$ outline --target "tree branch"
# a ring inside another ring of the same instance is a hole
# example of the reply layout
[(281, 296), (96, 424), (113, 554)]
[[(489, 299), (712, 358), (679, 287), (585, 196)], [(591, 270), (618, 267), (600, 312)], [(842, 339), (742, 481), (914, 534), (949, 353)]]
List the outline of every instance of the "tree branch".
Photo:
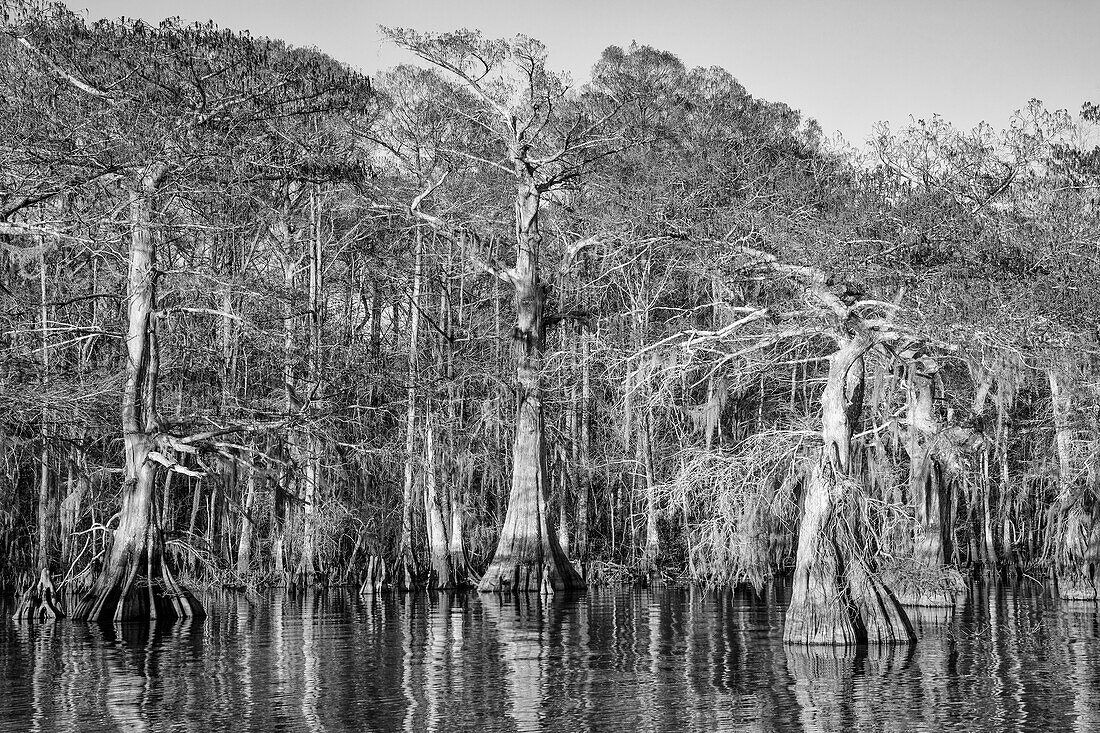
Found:
[(34, 45), (25, 37), (9, 32), (8, 34), (18, 43), (23, 46), (47, 65), (49, 69), (79, 90), (92, 96), (109, 101), (114, 101), (114, 97), (62, 68)]

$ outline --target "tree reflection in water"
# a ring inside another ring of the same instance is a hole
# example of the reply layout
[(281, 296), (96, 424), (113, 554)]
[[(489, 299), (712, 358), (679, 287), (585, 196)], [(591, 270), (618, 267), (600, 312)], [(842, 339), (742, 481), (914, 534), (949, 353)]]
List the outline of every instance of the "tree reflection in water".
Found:
[(319, 710), (319, 701), (322, 682), (322, 678), (315, 637), (318, 611), (317, 604), (317, 592), (311, 588), (304, 592), (301, 611), (302, 629), (301, 647), (303, 659), (302, 670), (302, 696), (301, 709), (304, 728), (312, 733), (320, 733), (324, 730)]
[(1061, 635), (1064, 639), (1066, 680), (1073, 693), (1072, 708), (1074, 715), (1073, 730), (1083, 732), (1100, 730), (1100, 698), (1097, 693), (1100, 688), (1100, 648), (1097, 641), (1097, 631), (1100, 621), (1096, 602), (1076, 601), (1062, 601), (1063, 606)]
[(977, 583), (959, 609), (909, 609), (920, 640), (915, 646), (851, 653), (782, 645), (783, 592), (764, 598), (730, 591), (595, 589), (582, 596), (377, 595), (363, 600), (335, 591), (268, 597), (255, 604), (231, 594), (203, 598), (212, 615), (202, 623), (176, 626), (3, 623), (0, 627), (0, 730), (64, 730), (297, 731), (304, 730), (649, 731), (1036, 730), (1100, 730), (1100, 620), (1095, 603), (1063, 603), (1032, 584), (1016, 588)]

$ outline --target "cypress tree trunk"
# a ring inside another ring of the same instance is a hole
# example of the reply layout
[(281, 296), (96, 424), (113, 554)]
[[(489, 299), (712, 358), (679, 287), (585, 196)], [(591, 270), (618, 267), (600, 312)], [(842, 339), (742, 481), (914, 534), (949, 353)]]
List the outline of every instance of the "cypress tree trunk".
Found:
[(425, 427), (424, 488), (424, 499), (429, 557), (429, 575), (427, 585), (428, 589), (441, 589), (453, 587), (452, 570), (448, 532), (449, 524), (444, 505), (444, 497), (439, 486), (437, 440), (435, 421), (429, 412)]
[(812, 645), (853, 645), (863, 643), (892, 643), (913, 641), (915, 637), (905, 612), (868, 566), (869, 558), (863, 556), (846, 526), (844, 501), (854, 479), (849, 475), (851, 438), (861, 408), (863, 363), (862, 356), (871, 343), (864, 335), (855, 335), (841, 341), (840, 348), (831, 356), (827, 382), (821, 398), (823, 443), (806, 488), (799, 536), (791, 602), (787, 612), (784, 638), (786, 643)]
[(644, 568), (649, 572), (655, 571), (660, 550), (660, 546), (657, 519), (656, 483), (654, 473), (652, 443), (652, 412), (647, 408), (642, 415), (638, 438), (645, 483), (646, 526), (643, 559)]
[(1097, 502), (1086, 484), (1084, 467), (1079, 465), (1081, 461), (1075, 443), (1077, 427), (1074, 423), (1074, 383), (1071, 375), (1065, 371), (1053, 369), (1048, 372), (1055, 423), (1055, 448), (1058, 460), (1058, 480), (1059, 490), (1057, 504), (1060, 515), (1059, 527), (1061, 531), (1055, 569), (1058, 579), (1060, 597), (1069, 600), (1093, 600), (1098, 597), (1096, 569), (1100, 563), (1100, 522), (1097, 517)]
[[(272, 548), (273, 568), (279, 584), (287, 585), (291, 584), (290, 567), (297, 567), (288, 556), (287, 528), (293, 527), (298, 510), (298, 467), (302, 460), (301, 435), (298, 427), (290, 426), (286, 431), (283, 447), (283, 464), (275, 489), (275, 495), (272, 507)], [(283, 408), (288, 418), (298, 412), (301, 406), (299, 395), (299, 383), (295, 368), (297, 348), (296, 307), (292, 300), (288, 300), (283, 316), (282, 375), (284, 403)], [(281, 252), (284, 283), (287, 297), (291, 298), (295, 290), (297, 273), (304, 257), (292, 258), (296, 238), (291, 235), (290, 218), (290, 201), (293, 191), (288, 190), (284, 196), (277, 226), (274, 230), (277, 249)]]
[(932, 444), (935, 440), (937, 427), (932, 414), (932, 380), (928, 375), (914, 374), (910, 378), (908, 407), (910, 427), (909, 445), (910, 459), (909, 487), (917, 524), (917, 533), (914, 544), (914, 557), (920, 565), (930, 568), (940, 568), (944, 562), (942, 483)]
[[(51, 483), (51, 460), (47, 427), (50, 422), (50, 412), (44, 403), (40, 417), (40, 441), (38, 467), (37, 539), (35, 547), (35, 574), (21, 594), (13, 618), (17, 620), (38, 620), (53, 619), (64, 615), (57, 601), (49, 567), (48, 549), (51, 533), (49, 504)], [(40, 306), (42, 389), (43, 396), (47, 396), (50, 369), (45, 255), (44, 250), (40, 248), (39, 259)], [(72, 530), (61, 527), (66, 537)], [(63, 547), (62, 561), (69, 555)], [(41, 237), (38, 243), (41, 248)]]
[(899, 602), (908, 605), (936, 607), (953, 606), (958, 593), (964, 590), (961, 575), (945, 566), (947, 555), (947, 503), (949, 451), (954, 450), (953, 437), (943, 430), (933, 412), (933, 375), (918, 372), (914, 364), (908, 379), (907, 392), (908, 431), (906, 449), (909, 455), (909, 499), (914, 509), (915, 529), (912, 546), (913, 568), (901, 568), (898, 577), (891, 580)]
[(250, 570), (252, 557), (252, 543), (254, 520), (253, 516), (256, 494), (256, 478), (255, 453), (250, 450), (246, 493), (241, 515), (241, 525), (236, 554), (236, 564), (237, 574), (244, 580), (248, 575)]
[(580, 399), (574, 407), (575, 415), (575, 428), (574, 445), (577, 482), (576, 497), (576, 528), (574, 540), (574, 555), (579, 565), (584, 568), (588, 558), (589, 519), (591, 498), (590, 439), (591, 402), (592, 398), (590, 356), (590, 340), (588, 334), (582, 331), (581, 336), (581, 388)]
[[(541, 587), (562, 590), (582, 588), (583, 582), (560, 548), (548, 499), (549, 488), (542, 412), (542, 371), (544, 332), (543, 311), (546, 293), (539, 277), (539, 253), (541, 242), (538, 219), (540, 194), (533, 182), (524, 178), (521, 165), (517, 162), (517, 176), (521, 179), (516, 198), (517, 249), (516, 266), (512, 272), (517, 318), (513, 339), (516, 362), (516, 431), (513, 447), (513, 474), (506, 517), (493, 560), (479, 583), (480, 591), (539, 591)], [(513, 158), (520, 162), (522, 153), (513, 150)]]
[[(323, 399), (321, 384), (321, 349), (323, 297), (320, 212), (315, 189), (310, 189), (310, 199), (311, 235), (310, 239), (308, 296), (309, 300), (309, 345), (306, 382), (309, 388), (307, 408), (312, 417), (315, 411), (314, 402)], [(317, 426), (312, 426), (306, 437), (303, 508), (304, 517), (302, 547), (298, 570), (299, 581), (308, 586), (314, 586), (319, 568), (317, 555), (318, 513), (320, 499), (321, 461), (322, 446)]]
[(413, 281), (409, 301), (410, 321), (408, 339), (405, 433), (406, 460), (404, 464), (401, 525), (398, 541), (396, 569), (398, 590), (409, 590), (417, 573), (417, 560), (412, 543), (416, 470), (416, 418), (418, 367), (419, 331), (423, 261), (423, 245), (421, 229), (418, 225), (414, 231), (415, 243)]
[(130, 193), (131, 234), (127, 290), (126, 379), (122, 407), (122, 421), (125, 458), (125, 468), (119, 524), (113, 534), (110, 551), (93, 587), (75, 607), (73, 619), (93, 621), (201, 617), (204, 610), (196, 599), (179, 585), (172, 574), (163, 553), (163, 540), (157, 519), (155, 485), (158, 472), (154, 439), (157, 429), (156, 396), (159, 365), (155, 321), (157, 275), (154, 237), (151, 227), (152, 199), (166, 170), (163, 165), (145, 172), (140, 187)]

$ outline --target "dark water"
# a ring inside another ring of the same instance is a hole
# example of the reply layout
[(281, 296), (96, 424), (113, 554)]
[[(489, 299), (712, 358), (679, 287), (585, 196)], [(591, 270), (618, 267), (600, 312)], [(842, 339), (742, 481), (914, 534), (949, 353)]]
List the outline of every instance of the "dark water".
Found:
[(503, 600), (494, 596), (384, 596), (367, 603), (339, 591), (269, 599), (255, 605), (236, 595), (207, 599), (211, 616), (204, 623), (163, 628), (62, 623), (36, 627), (11, 622), (9, 604), (0, 623), (0, 729), (7, 731), (457, 731), (597, 731), (1100, 730), (1100, 630), (1097, 604), (1066, 604), (1023, 589), (976, 587), (967, 604), (949, 619), (931, 614), (916, 620), (922, 640), (911, 649), (838, 653), (785, 648), (782, 642), (782, 606), (738, 594), (680, 590), (595, 590), (578, 598)]

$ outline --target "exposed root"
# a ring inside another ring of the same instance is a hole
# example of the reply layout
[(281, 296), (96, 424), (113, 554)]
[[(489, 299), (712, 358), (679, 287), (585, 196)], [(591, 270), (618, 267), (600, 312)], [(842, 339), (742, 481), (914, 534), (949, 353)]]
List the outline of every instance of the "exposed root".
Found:
[(848, 646), (867, 643), (887, 645), (912, 643), (916, 637), (907, 615), (895, 597), (872, 568), (873, 546), (865, 536), (873, 524), (868, 517), (870, 509), (856, 482), (820, 464), (814, 470), (809, 483), (800, 533), (791, 603), (787, 611), (784, 639), (787, 644)]
[(42, 568), (38, 581), (24, 591), (12, 619), (19, 621), (48, 621), (63, 617), (65, 615), (57, 598), (57, 593), (47, 568)]
[(908, 616), (890, 589), (860, 561), (856, 560), (851, 563), (848, 572), (850, 591), (858, 616), (862, 622), (868, 643), (875, 645), (909, 644), (915, 641), (916, 636)]
[(167, 567), (159, 561), (153, 562), (148, 559), (149, 553), (143, 550), (139, 556), (112, 572), (105, 569), (93, 589), (83, 597), (73, 610), (72, 619), (103, 622), (116, 621), (162, 619), (166, 620), (200, 618), (206, 616), (202, 606), (191, 592), (179, 584)]
[(499, 562), (494, 561), (483, 577), (479, 586), (480, 592), (521, 593), (527, 592), (548, 594), (559, 591), (578, 590), (585, 587), (580, 576), (570, 563), (564, 562), (560, 568), (551, 562)]

